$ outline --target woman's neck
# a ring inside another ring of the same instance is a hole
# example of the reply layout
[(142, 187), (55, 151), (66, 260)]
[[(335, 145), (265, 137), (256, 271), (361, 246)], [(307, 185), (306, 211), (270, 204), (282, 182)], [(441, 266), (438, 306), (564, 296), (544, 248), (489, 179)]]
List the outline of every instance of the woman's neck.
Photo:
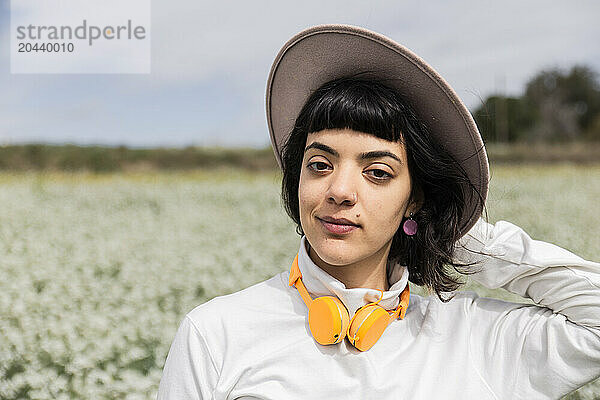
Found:
[(387, 277), (387, 260), (391, 243), (369, 257), (352, 264), (344, 266), (337, 266), (328, 264), (320, 258), (307, 242), (308, 254), (312, 261), (319, 267), (333, 277), (343, 283), (348, 289), (353, 288), (368, 288), (386, 291), (390, 289)]

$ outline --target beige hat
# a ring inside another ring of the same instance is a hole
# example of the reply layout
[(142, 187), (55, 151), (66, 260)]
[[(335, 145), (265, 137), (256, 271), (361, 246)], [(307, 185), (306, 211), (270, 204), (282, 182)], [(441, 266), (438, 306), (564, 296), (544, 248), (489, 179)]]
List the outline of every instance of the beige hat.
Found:
[(363, 72), (373, 77), (386, 79), (403, 96), (432, 135), (462, 166), (481, 197), (469, 190), (466, 197), (467, 203), (461, 221), (461, 237), (473, 226), (481, 214), (488, 190), (489, 168), (486, 152), (477, 127), (469, 111), (454, 91), (434, 69), (418, 56), (406, 48), (385, 36), (360, 27), (334, 24), (314, 26), (297, 34), (284, 45), (276, 57), (268, 77), (266, 97), (267, 122), (275, 155), (280, 166), (282, 147), (291, 132), (299, 112), (311, 94), (322, 85), (334, 79)]

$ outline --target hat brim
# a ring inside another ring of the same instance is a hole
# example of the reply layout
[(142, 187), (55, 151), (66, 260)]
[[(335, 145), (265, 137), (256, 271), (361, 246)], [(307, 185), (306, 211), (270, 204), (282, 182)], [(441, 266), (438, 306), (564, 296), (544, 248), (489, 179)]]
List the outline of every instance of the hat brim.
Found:
[(489, 165), (483, 141), (471, 114), (452, 88), (434, 69), (418, 56), (403, 46), (384, 36), (360, 27), (334, 24), (314, 26), (297, 34), (282, 47), (274, 61), (267, 81), (266, 102), (267, 120), (274, 152), (280, 167), (282, 147), (292, 130), (299, 112), (311, 94), (322, 85), (334, 79), (360, 73), (384, 79), (404, 97), (435, 140), (462, 166), (475, 189), (467, 188), (465, 209), (460, 223), (460, 236), (464, 235), (476, 222), (481, 215), (488, 191)]

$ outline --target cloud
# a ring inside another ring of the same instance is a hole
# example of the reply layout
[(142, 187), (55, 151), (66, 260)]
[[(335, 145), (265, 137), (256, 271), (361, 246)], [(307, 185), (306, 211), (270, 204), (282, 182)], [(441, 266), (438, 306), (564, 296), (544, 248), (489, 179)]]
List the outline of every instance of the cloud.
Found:
[[(153, 1), (152, 6), (152, 73), (148, 75), (9, 75), (7, 51), (0, 52), (0, 121), (0, 135), (22, 138), (29, 137), (67, 138), (94, 141), (137, 143), (205, 143), (216, 142), (255, 145), (268, 143), (264, 104), (266, 80), (273, 60), (281, 47), (292, 35), (309, 26), (322, 23), (346, 23), (363, 26), (389, 36), (413, 50), (437, 69), (470, 107), (476, 107), (483, 98), (495, 91), (519, 95), (526, 81), (542, 68), (586, 63), (600, 71), (600, 47), (594, 42), (600, 35), (600, 27), (595, 20), (600, 11), (600, 4), (596, 0), (572, 2), (532, 0), (525, 2), (514, 0), (498, 2), (476, 0), (444, 1), (318, 1), (288, 2), (259, 0), (251, 2), (213, 2), (189, 0), (176, 0), (169, 2)], [(0, 1), (0, 49), (8, 44), (7, 0)]]

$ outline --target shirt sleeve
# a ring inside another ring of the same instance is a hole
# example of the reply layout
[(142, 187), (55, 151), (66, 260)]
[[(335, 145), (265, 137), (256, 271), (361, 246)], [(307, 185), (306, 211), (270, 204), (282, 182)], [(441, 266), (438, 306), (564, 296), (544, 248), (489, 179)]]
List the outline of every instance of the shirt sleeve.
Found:
[(532, 300), (536, 305), (517, 304), (473, 295), (465, 303), (465, 310), (470, 326), (469, 351), (483, 379), (499, 398), (559, 398), (600, 376), (600, 264), (586, 260), (553, 244), (531, 239), (522, 229), (508, 222), (500, 221), (493, 225), (480, 219), (460, 242), (455, 254), (459, 262), (478, 262), (480, 270), (471, 278), (488, 288), (501, 288)]
[(162, 376), (159, 386), (157, 400), (191, 400), (212, 399), (214, 389), (218, 380), (218, 371), (212, 358), (208, 347), (204, 338), (191, 319), (187, 315), (181, 323), (170, 348), (164, 367)]

